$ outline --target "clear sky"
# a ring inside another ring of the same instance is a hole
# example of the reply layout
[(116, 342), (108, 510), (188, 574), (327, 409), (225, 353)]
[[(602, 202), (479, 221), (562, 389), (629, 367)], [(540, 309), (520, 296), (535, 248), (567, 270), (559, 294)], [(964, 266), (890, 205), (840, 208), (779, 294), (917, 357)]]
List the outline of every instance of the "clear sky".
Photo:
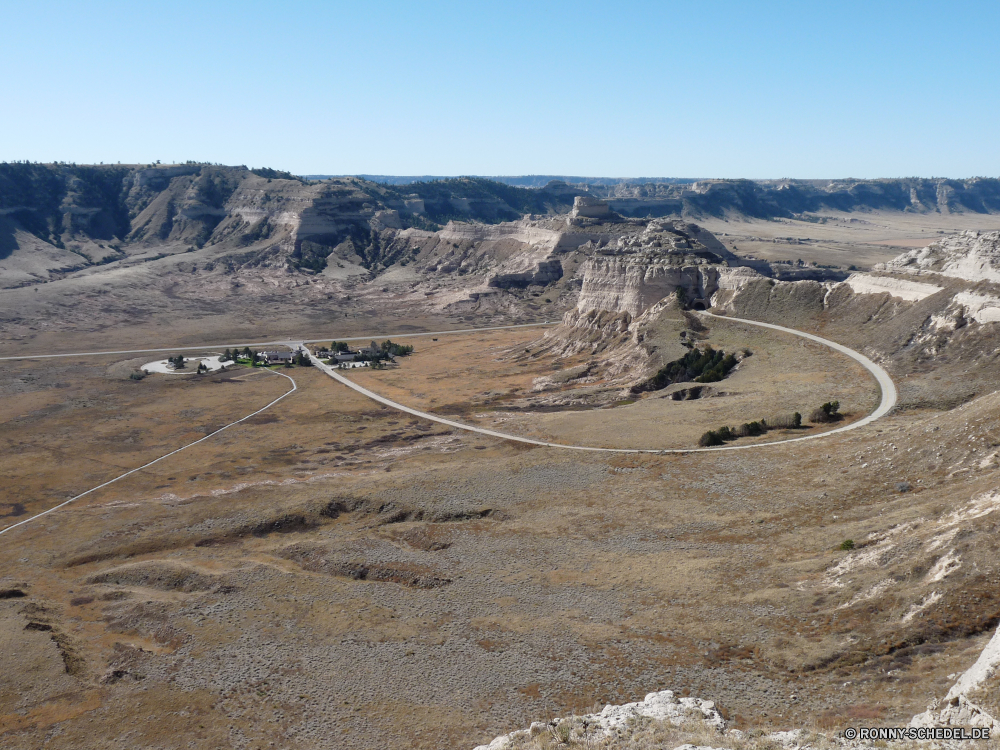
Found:
[(99, 162), (204, 161), (274, 167), (302, 174), (330, 173), (736, 177), (1000, 176), (1000, 4), (996, 0), (821, 2), (690, 0), (686, 2), (545, 2), (335, 2), (220, 0), (157, 2), (64, 2), (0, 0), (3, 111), (0, 117), (0, 160)]

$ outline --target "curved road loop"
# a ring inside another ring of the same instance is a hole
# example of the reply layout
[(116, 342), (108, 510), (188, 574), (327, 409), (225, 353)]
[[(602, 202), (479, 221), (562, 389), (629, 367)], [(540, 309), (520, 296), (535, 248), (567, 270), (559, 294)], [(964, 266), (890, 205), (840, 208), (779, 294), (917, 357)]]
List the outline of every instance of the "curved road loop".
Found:
[(818, 336), (782, 326), (745, 319), (701, 313), (705, 316), (722, 320), (747, 324), (787, 333), (817, 342), (846, 355), (859, 363), (874, 376), (881, 390), (881, 402), (873, 412), (859, 421), (828, 431), (801, 437), (750, 445), (734, 445), (704, 448), (672, 449), (638, 449), (593, 447), (547, 442), (473, 426), (444, 418), (403, 405), (375, 393), (359, 385), (310, 354), (314, 365), (339, 382), (377, 402), (406, 413), (455, 428), (502, 439), (540, 446), (581, 451), (619, 453), (685, 454), (684, 453), (758, 449), (825, 437), (863, 427), (888, 414), (896, 404), (897, 392), (893, 381), (884, 369), (863, 355), (845, 346)]
[(75, 501), (172, 456), (209, 439), (229, 428), (234, 426), (268, 409), (297, 390), (297, 384), (292, 378), (280, 372), (275, 372), (279, 375), (288, 379), (292, 384), (291, 389), (261, 408), (216, 430), (200, 439), (187, 444), (155, 459), (141, 466), (137, 467), (71, 498), (47, 510), (0, 530), (0, 535), (12, 530), (60, 509)]

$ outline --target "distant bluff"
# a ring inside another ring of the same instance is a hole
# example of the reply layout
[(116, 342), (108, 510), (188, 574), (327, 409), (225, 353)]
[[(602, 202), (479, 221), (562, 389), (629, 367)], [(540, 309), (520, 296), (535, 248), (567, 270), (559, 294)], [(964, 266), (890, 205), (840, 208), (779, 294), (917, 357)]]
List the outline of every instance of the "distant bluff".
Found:
[(487, 225), (568, 214), (579, 199), (584, 206), (605, 201), (618, 217), (695, 219), (708, 216), (772, 218), (794, 216), (823, 221), (809, 212), (885, 210), (916, 212), (1000, 212), (1000, 179), (947, 180), (931, 179), (814, 181), (703, 180), (684, 182), (569, 183), (553, 179), (541, 188), (521, 187), (483, 178), (459, 178), (399, 184), (382, 183), (350, 177), (314, 181), (277, 170), (192, 163), (169, 165), (93, 165), (0, 163), (0, 261), (18, 252), (18, 270), (9, 283), (28, 283), (50, 272), (63, 273), (132, 256), (142, 249), (169, 254), (208, 248), (224, 265), (283, 268), (316, 273), (328, 268), (331, 256), (346, 269), (349, 264), (376, 274), (395, 264), (411, 260), (413, 242), (396, 242), (398, 232), (436, 232), (450, 223)]
[(200, 164), (164, 165), (86, 165), (13, 163), (0, 165), (0, 260), (35, 239), (60, 250), (72, 241), (100, 243), (100, 247), (183, 245), (198, 248), (210, 245), (228, 249), (265, 245), (301, 270), (322, 270), (331, 249), (348, 241), (367, 268), (388, 264), (376, 235), (384, 227), (436, 230), (453, 220), (493, 223), (517, 219), (527, 213), (561, 213), (570, 210), (575, 192), (564, 194), (512, 187), (487, 180), (468, 178), (410, 185), (402, 189), (353, 178), (313, 181), (275, 170)]

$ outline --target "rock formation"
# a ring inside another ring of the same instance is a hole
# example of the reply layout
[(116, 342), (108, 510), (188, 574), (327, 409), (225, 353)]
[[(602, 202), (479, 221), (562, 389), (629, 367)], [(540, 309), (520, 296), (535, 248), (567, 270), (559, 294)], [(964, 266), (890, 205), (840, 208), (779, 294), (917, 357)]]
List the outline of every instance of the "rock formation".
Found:
[(1000, 283), (1000, 232), (985, 232), (968, 231), (957, 235), (946, 237), (923, 248), (909, 251), (886, 263), (874, 269), (892, 273), (921, 274), (938, 274), (975, 283), (981, 281)]
[(609, 216), (611, 212), (607, 202), (588, 196), (583, 196), (579, 195), (575, 197), (571, 217), (598, 218), (603, 218)]
[(682, 297), (694, 306), (705, 309), (711, 296), (718, 288), (720, 266), (740, 266), (740, 260), (715, 240), (711, 249), (703, 241), (706, 233), (695, 225), (682, 222), (653, 221), (640, 231), (623, 235), (586, 262), (583, 271), (583, 284), (577, 306), (577, 311), (602, 310), (628, 313), (634, 317), (665, 297), (680, 290)]
[(713, 702), (689, 697), (678, 698), (671, 690), (649, 693), (643, 701), (621, 705), (607, 705), (600, 713), (532, 723), (529, 728), (498, 737), (487, 745), (478, 746), (475, 750), (504, 750), (516, 741), (536, 737), (549, 730), (561, 730), (566, 738), (580, 739), (585, 738), (593, 742), (599, 742), (631, 732), (637, 720), (642, 719), (665, 722), (678, 726), (694, 722), (709, 730), (721, 733), (726, 729), (726, 723)]
[(1000, 731), (1000, 722), (971, 700), (969, 696), (973, 696), (989, 684), (995, 695), (998, 668), (1000, 668), (1000, 629), (998, 629), (977, 660), (967, 671), (962, 674), (946, 695), (941, 706), (934, 704), (926, 711), (914, 717), (910, 726), (959, 726), (986, 727)]

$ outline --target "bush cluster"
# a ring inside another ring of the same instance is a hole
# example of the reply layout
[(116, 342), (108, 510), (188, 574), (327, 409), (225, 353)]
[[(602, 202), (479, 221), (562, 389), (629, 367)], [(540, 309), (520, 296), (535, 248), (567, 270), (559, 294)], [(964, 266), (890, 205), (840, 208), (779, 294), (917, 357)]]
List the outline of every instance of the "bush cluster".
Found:
[(721, 350), (716, 351), (710, 345), (703, 350), (693, 349), (680, 359), (670, 362), (658, 371), (652, 378), (632, 388), (633, 392), (651, 391), (660, 390), (672, 384), (692, 380), (699, 383), (708, 383), (722, 381), (737, 364), (736, 357)]
[(394, 356), (407, 356), (413, 352), (414, 348), (412, 345), (406, 345), (394, 343), (390, 340), (386, 340), (381, 343), (381, 350), (386, 354)]
[(817, 423), (825, 423), (834, 422), (839, 420), (843, 417), (839, 412), (839, 401), (832, 401), (823, 404), (812, 412), (810, 416), (810, 421)]
[(759, 436), (773, 429), (792, 429), (801, 427), (801, 414), (796, 411), (793, 415), (774, 418), (769, 422), (764, 419), (748, 422), (733, 428), (727, 426), (705, 432), (699, 440), (699, 447), (710, 447), (722, 445), (727, 442), (741, 438)]

